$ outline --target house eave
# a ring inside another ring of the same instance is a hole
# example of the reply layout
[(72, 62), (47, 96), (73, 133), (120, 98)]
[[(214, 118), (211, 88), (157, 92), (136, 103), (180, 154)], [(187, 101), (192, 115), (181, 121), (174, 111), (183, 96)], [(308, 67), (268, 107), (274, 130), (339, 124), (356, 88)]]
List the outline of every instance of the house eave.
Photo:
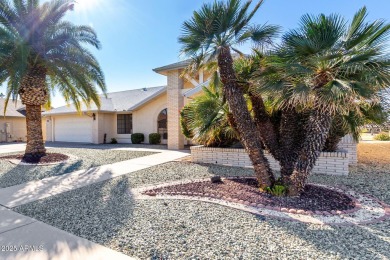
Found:
[(144, 105), (148, 103), (154, 99), (165, 93), (166, 93), (167, 89), (166, 87), (158, 91), (152, 95), (138, 103), (133, 106), (129, 109), (129, 111), (133, 111), (136, 110)]
[[(113, 113), (122, 112), (120, 111), (102, 110), (86, 110), (79, 112), (75, 111), (69, 112), (63, 112), (53, 113), (47, 112), (41, 114), (44, 116), (53, 116), (70, 115), (74, 115), (86, 113)], [(132, 111), (127, 111), (130, 112)]]
[(181, 62), (171, 64), (169, 65), (164, 66), (153, 69), (153, 71), (159, 74), (167, 76), (168, 72), (171, 71), (177, 70), (184, 69), (189, 65), (190, 65), (191, 61), (190, 60), (186, 60)]
[(207, 80), (207, 81), (201, 84), (200, 84), (194, 88), (193, 88), (189, 90), (184, 93), (183, 92), (183, 96), (187, 98), (191, 97), (196, 94), (202, 91), (203, 89), (203, 87), (207, 87), (210, 84), (211, 80)]

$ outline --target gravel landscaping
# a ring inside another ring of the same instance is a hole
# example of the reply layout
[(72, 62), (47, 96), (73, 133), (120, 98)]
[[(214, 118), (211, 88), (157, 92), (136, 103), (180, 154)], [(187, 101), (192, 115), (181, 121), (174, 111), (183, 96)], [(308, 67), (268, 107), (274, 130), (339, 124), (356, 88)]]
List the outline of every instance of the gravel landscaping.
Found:
[[(194, 201), (166, 200), (133, 200), (127, 192), (131, 188), (177, 180), (206, 178), (214, 175), (227, 176), (250, 176), (253, 172), (249, 169), (232, 168), (213, 165), (201, 165), (183, 162), (174, 162), (154, 167), (56, 196), (40, 201), (15, 208), (16, 211), (126, 254), (144, 259), (390, 259), (390, 220), (376, 224), (346, 227), (326, 226), (291, 222), (256, 216), (248, 213), (218, 205)], [(371, 194), (390, 205), (390, 167), (387, 163), (373, 165), (359, 164), (348, 177), (342, 176), (315, 175), (310, 178), (311, 182), (329, 185), (346, 186), (358, 192)]]
[[(53, 176), (57, 176), (75, 171), (117, 162), (128, 160), (153, 154), (153, 152), (129, 151), (118, 151), (80, 148), (53, 148), (48, 150), (49, 153), (60, 153), (74, 156), (75, 159), (69, 162), (56, 165), (48, 166), (15, 165), (7, 160), (1, 159), (0, 162), (0, 188), (3, 188), (24, 183), (29, 181), (38, 180)], [(1, 157), (5, 157), (10, 155), (21, 154), (19, 153), (14, 153), (12, 154), (2, 154)]]

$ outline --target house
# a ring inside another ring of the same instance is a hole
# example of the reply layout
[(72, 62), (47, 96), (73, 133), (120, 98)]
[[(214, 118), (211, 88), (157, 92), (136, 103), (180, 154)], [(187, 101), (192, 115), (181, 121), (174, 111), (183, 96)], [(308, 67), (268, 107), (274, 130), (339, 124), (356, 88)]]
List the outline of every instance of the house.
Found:
[[(7, 106), (7, 108), (4, 115), (5, 99), (0, 97), (0, 142), (9, 142), (22, 141), (26, 141), (26, 134), (27, 136), (25, 113), (26, 115), (25, 106), (19, 100), (15, 101), (10, 100)], [(43, 130), (45, 130), (45, 122), (43, 122)], [(44, 138), (47, 135), (43, 132)]]
[(84, 105), (79, 113), (74, 106), (64, 106), (49, 111), (43, 114), (46, 124), (47, 141), (92, 143), (97, 144), (110, 142), (113, 137), (120, 143), (131, 143), (131, 133), (143, 133), (145, 137), (145, 143), (149, 142), (148, 137), (149, 133), (161, 133), (163, 143), (167, 144), (169, 149), (182, 149), (187, 142), (181, 132), (180, 123), (180, 111), (185, 104), (189, 102), (191, 97), (202, 90), (202, 87), (206, 81), (206, 76), (201, 70), (196, 76), (183, 76), (183, 70), (189, 65), (189, 61), (184, 61), (153, 69), (157, 73), (167, 76), (167, 86), (137, 89), (111, 93), (101, 97), (101, 106), (99, 110), (94, 104), (89, 108)]

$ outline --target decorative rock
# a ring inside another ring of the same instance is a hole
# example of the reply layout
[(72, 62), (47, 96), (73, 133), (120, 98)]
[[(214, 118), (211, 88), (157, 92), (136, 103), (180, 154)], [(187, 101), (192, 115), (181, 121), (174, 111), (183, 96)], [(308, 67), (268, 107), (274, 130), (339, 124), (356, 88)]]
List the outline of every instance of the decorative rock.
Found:
[(249, 201), (245, 201), (244, 204), (245, 205), (249, 206), (251, 203)]
[(257, 207), (260, 208), (264, 208), (264, 205), (262, 204), (257, 204)]
[(306, 213), (305, 210), (297, 210), (297, 214), (305, 214)]
[(289, 212), (289, 209), (287, 208), (281, 208), (281, 210), (279, 211), (284, 212)]
[(287, 212), (295, 214), (297, 213), (297, 210), (295, 209), (289, 209), (289, 211)]
[(255, 207), (258, 205), (255, 203), (251, 203), (250, 206)]

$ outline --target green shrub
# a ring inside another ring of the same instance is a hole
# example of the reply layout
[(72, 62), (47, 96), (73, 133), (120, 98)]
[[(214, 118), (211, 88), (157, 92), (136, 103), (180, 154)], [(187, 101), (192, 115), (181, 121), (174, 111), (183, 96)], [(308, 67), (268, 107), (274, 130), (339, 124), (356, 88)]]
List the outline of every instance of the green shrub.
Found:
[(118, 142), (116, 138), (111, 138), (111, 144), (117, 144)]
[(268, 193), (273, 195), (274, 196), (283, 196), (285, 195), (287, 190), (285, 186), (281, 185), (277, 185), (277, 184), (272, 187), (267, 187), (266, 190)]
[(152, 144), (160, 144), (161, 142), (161, 135), (158, 133), (151, 133), (149, 136), (149, 143)]
[(374, 137), (374, 140), (381, 141), (390, 141), (390, 135), (387, 133), (381, 133), (377, 135)]
[(145, 136), (144, 138), (144, 134), (140, 133), (135, 133), (131, 135), (131, 138), (132, 144), (142, 144), (140, 143), (144, 142)]

